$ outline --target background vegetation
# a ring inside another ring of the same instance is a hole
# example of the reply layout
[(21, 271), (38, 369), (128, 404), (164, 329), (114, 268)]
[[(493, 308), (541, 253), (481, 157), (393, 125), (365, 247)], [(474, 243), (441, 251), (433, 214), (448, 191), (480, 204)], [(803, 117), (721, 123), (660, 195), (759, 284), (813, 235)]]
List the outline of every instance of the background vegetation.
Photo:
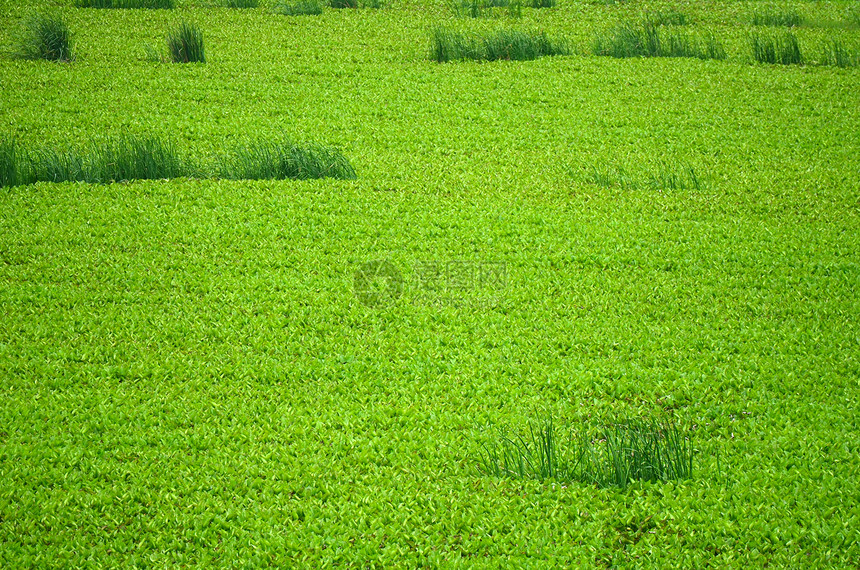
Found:
[[(754, 61), (751, 37), (778, 37), (789, 28), (751, 25), (765, 2), (563, 2), (542, 10), (523, 5), (520, 17), (459, 18), (445, 1), (392, 0), (379, 10), (325, 10), (318, 17), (284, 18), (269, 2), (248, 10), (180, 0), (172, 10), (82, 8), (68, 2), (0, 2), (0, 164), (0, 177), (10, 177), (6, 155), (43, 150), (81, 155), (126, 136), (169, 141), (176, 156), (212, 173), (253, 141), (315, 141), (348, 157), (356, 179), (238, 180), (197, 176), (105, 184), (40, 182), (0, 189), (0, 566), (267, 564), (286, 566), (460, 566), (846, 567), (860, 563), (858, 461), (858, 203), (860, 78), (856, 66), (822, 65), (837, 41), (849, 63), (858, 52), (858, 8), (854, 1), (772, 3), (775, 9), (798, 12), (803, 24), (792, 27), (805, 63), (775, 66)], [(558, 426), (606, 426), (613, 417), (664, 418), (683, 426), (695, 450), (692, 477), (605, 487), (579, 481), (487, 476), (478, 457), (504, 434), (524, 433), (529, 421), (551, 416)], [(474, 35), (515, 28), (565, 40), (573, 54), (526, 61), (459, 61), (441, 65), (428, 58), (431, 33), (440, 27)], [(595, 38), (671, 9), (685, 14), (655, 25), (721, 41), (726, 59), (592, 56)], [(27, 17), (50, 7), (60, 12), (75, 41), (73, 62), (13, 58)], [(145, 51), (184, 19), (205, 33), (206, 64), (187, 66), (149, 60)], [(366, 306), (354, 292), (355, 274), (365, 261), (388, 259), (403, 275), (402, 295), (379, 309)], [(493, 290), (448, 280), (428, 291), (418, 277), (456, 263), (504, 262), (505, 284)]]

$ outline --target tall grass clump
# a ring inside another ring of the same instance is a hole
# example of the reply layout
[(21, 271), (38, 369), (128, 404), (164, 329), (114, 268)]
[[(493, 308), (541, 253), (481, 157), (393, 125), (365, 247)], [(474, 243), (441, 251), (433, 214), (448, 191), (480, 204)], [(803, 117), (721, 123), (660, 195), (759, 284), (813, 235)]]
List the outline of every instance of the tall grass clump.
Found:
[(319, 15), (323, 13), (323, 6), (319, 0), (299, 0), (298, 2), (290, 4), (280, 4), (274, 10), (281, 15), (290, 16), (315, 15)]
[(120, 9), (172, 9), (176, 6), (174, 0), (78, 0), (76, 4), (78, 7), (85, 8)]
[(19, 56), (25, 59), (57, 61), (71, 61), (73, 57), (73, 44), (70, 30), (61, 16), (57, 14), (38, 14), (29, 18), (26, 23), (24, 32), (20, 39)]
[(545, 56), (570, 54), (570, 50), (564, 42), (551, 40), (545, 33), (530, 33), (513, 30), (501, 30), (481, 35), (473, 35), (441, 29), (436, 29), (431, 39), (431, 59), (440, 63), (451, 61), (468, 60), (531, 60)]
[(668, 11), (647, 12), (644, 16), (643, 20), (653, 26), (683, 26), (689, 23), (686, 15), (676, 10), (666, 10)]
[(545, 33), (528, 33), (515, 30), (501, 30), (483, 37), (483, 43), (486, 50), (486, 59), (490, 61), (499, 60), (533, 60), (543, 56), (558, 55), (566, 55), (570, 52), (565, 44), (551, 40)]
[(359, 0), (329, 0), (329, 6), (334, 9), (338, 9), (359, 8)]
[(521, 17), (522, 13), (522, 4), (521, 0), (453, 0), (452, 7), (455, 14), (460, 17), (469, 17), (473, 18), (492, 17), (496, 15), (493, 8), (507, 8), (508, 16), (516, 18)]
[(801, 26), (804, 22), (803, 18), (797, 12), (793, 11), (762, 10), (754, 13), (752, 19), (753, 26), (782, 27), (796, 27)]
[(820, 62), (821, 65), (837, 66), (842, 68), (860, 66), (860, 54), (854, 54), (845, 47), (839, 39), (832, 39), (824, 44), (822, 50), (822, 56)]
[(751, 47), (754, 60), (761, 63), (778, 64), (788, 65), (793, 64), (802, 64), (804, 60), (796, 36), (790, 32), (784, 32), (783, 34), (772, 36), (753, 35), (751, 39)]
[(252, 8), (256, 8), (260, 5), (258, 0), (223, 0), (223, 5), (228, 8), (236, 8), (241, 9)]
[(33, 180), (37, 181), (50, 182), (88, 181), (89, 177), (87, 171), (87, 159), (79, 153), (57, 151), (53, 149), (46, 149), (32, 154), (29, 162)]
[(174, 147), (170, 144), (156, 137), (146, 137), (126, 136), (94, 148), (84, 167), (84, 179), (88, 182), (98, 183), (150, 179), (168, 179), (185, 175), (186, 171)]
[(680, 164), (673, 165), (662, 161), (655, 169), (637, 176), (629, 172), (622, 166), (599, 166), (591, 165), (589, 169), (580, 170), (580, 178), (586, 182), (605, 188), (619, 188), (623, 190), (637, 190), (648, 189), (660, 191), (683, 190), (700, 190), (704, 187), (705, 183), (693, 167), (688, 165)]
[(529, 0), (529, 6), (536, 9), (547, 8), (553, 8), (556, 4), (556, 0)]
[(302, 146), (289, 143), (270, 143), (262, 142), (239, 148), (231, 159), (227, 159), (222, 162), (221, 171), (222, 176), (229, 179), (292, 179), (303, 180), (308, 179), (331, 178), (352, 180), (357, 177), (355, 171), (347, 158), (336, 149), (313, 144)]
[(172, 61), (178, 63), (187, 63), (194, 62), (205, 63), (205, 57), (203, 39), (202, 33), (192, 24), (182, 22), (178, 28), (168, 34), (167, 40), (168, 52)]
[(9, 187), (16, 186), (23, 183), (23, 176), (21, 176), (21, 154), (14, 139), (0, 138), (0, 187)]
[(529, 425), (525, 435), (509, 436), (502, 434), (500, 440), (484, 447), (478, 460), (481, 470), (488, 475), (522, 479), (576, 481), (601, 487), (625, 487), (634, 481), (660, 481), (692, 478), (694, 449), (691, 441), (674, 422), (650, 420), (619, 420), (594, 430), (585, 429), (578, 435), (571, 434), (566, 445), (550, 417), (539, 426)]
[(618, 58), (641, 57), (689, 57), (703, 59), (725, 59), (725, 50), (721, 42), (709, 33), (699, 37), (694, 37), (679, 31), (661, 30), (659, 26), (647, 21), (640, 25), (621, 24), (606, 34), (597, 35), (593, 44), (593, 54)]
[(453, 5), (453, 10), (456, 15), (460, 17), (480, 18), (492, 14), (487, 5), (481, 0), (454, 0)]
[(475, 36), (450, 30), (437, 28), (433, 33), (431, 40), (431, 59), (439, 63), (451, 61), (468, 60), (477, 60), (484, 59), (484, 54)]

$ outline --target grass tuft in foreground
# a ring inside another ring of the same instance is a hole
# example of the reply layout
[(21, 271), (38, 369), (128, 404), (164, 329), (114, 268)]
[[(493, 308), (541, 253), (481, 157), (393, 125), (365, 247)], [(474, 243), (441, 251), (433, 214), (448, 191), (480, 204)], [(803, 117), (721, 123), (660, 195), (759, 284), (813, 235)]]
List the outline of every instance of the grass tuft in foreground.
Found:
[(96, 147), (86, 161), (85, 180), (89, 182), (101, 182), (174, 178), (186, 174), (183, 165), (172, 145), (156, 137), (140, 137), (128, 136)]
[(37, 14), (27, 20), (25, 31), (21, 38), (18, 55), (24, 59), (56, 61), (71, 61), (73, 57), (73, 45), (70, 30), (61, 16), (57, 14)]
[(24, 183), (21, 169), (22, 157), (14, 139), (8, 139), (4, 138), (0, 140), (0, 187), (11, 187)]
[(120, 9), (172, 9), (176, 6), (174, 0), (78, 0), (77, 6), (83, 8)]
[(692, 166), (676, 165), (661, 163), (657, 168), (640, 176), (635, 176), (621, 166), (616, 167), (606, 166), (602, 167), (592, 166), (589, 170), (584, 172), (583, 181), (605, 188), (619, 188), (623, 190), (635, 190), (648, 189), (660, 191), (685, 190), (700, 190), (703, 186), (703, 182)]
[(860, 66), (860, 54), (853, 53), (843, 45), (841, 41), (837, 39), (832, 39), (822, 46), (822, 54), (819, 64), (833, 66), (844, 68)]
[(323, 6), (319, 0), (299, 0), (298, 2), (291, 4), (280, 4), (274, 10), (281, 15), (290, 16), (315, 15), (321, 15), (323, 12)]
[(71, 152), (64, 152), (51, 149), (44, 149), (34, 154), (29, 161), (29, 166), (33, 180), (38, 181), (52, 182), (87, 181), (90, 177), (88, 176), (86, 160), (82, 155)]
[(683, 26), (689, 23), (687, 16), (683, 13), (676, 10), (669, 10), (665, 11), (646, 12), (643, 18), (643, 20), (652, 26)]
[(660, 481), (691, 478), (693, 474), (693, 462), (694, 450), (691, 441), (674, 422), (650, 420), (618, 420), (596, 430), (584, 429), (575, 439), (572, 433), (568, 445), (564, 447), (551, 417), (537, 427), (529, 423), (528, 434), (509, 436), (502, 434), (497, 442), (485, 447), (479, 459), (480, 468), (485, 474), (502, 478), (566, 481), (576, 481), (601, 487), (626, 487), (633, 481)]
[(173, 146), (159, 138), (127, 136), (89, 149), (83, 152), (66, 152), (47, 149), (26, 153), (11, 139), (0, 139), (0, 186), (7, 187), (39, 182), (60, 182), (79, 181), (91, 183), (103, 183), (150, 179), (169, 179), (187, 176), (213, 177), (217, 175), (232, 179), (312, 179), (323, 178), (356, 179), (356, 173), (347, 158), (336, 149), (314, 144), (301, 146), (292, 144), (260, 143), (241, 148), (230, 157), (221, 159), (216, 174), (208, 168), (197, 168), (181, 159)]
[(529, 6), (536, 9), (549, 8), (553, 8), (556, 4), (556, 0), (529, 0)]
[(687, 57), (703, 59), (725, 59), (725, 50), (721, 42), (709, 33), (699, 37), (694, 37), (684, 32), (660, 30), (660, 26), (648, 21), (640, 25), (621, 24), (608, 33), (597, 36), (593, 44), (593, 54), (601, 56), (609, 56), (617, 58), (644, 57)]
[(292, 179), (303, 180), (308, 179), (331, 178), (352, 180), (357, 177), (355, 171), (347, 158), (336, 149), (313, 144), (303, 146), (287, 143), (257, 143), (237, 149), (233, 157), (222, 162), (221, 173), (224, 178), (233, 179)]
[(753, 35), (751, 39), (751, 46), (753, 59), (758, 62), (762, 63), (787, 65), (796, 64), (802, 64), (804, 61), (798, 41), (795, 35), (787, 31), (781, 34), (772, 36), (765, 36), (757, 34)]
[(167, 41), (168, 52), (172, 61), (176, 63), (190, 63), (194, 62), (205, 63), (205, 54), (204, 49), (203, 36), (196, 26), (183, 21), (177, 29), (168, 34)]
[(570, 50), (564, 42), (554, 41), (544, 33), (529, 33), (513, 30), (501, 30), (481, 35), (468, 34), (442, 29), (436, 29), (431, 39), (431, 59), (439, 63), (464, 60), (531, 60), (545, 56), (570, 54)]
[(479, 0), (455, 0), (452, 6), (455, 14), (460, 17), (480, 18), (486, 16), (492, 15), (492, 11), (488, 9), (488, 5)]
[(753, 26), (784, 27), (797, 27), (803, 25), (804, 21), (802, 17), (796, 11), (780, 11), (771, 9), (767, 10), (756, 11), (753, 15), (752, 20)]

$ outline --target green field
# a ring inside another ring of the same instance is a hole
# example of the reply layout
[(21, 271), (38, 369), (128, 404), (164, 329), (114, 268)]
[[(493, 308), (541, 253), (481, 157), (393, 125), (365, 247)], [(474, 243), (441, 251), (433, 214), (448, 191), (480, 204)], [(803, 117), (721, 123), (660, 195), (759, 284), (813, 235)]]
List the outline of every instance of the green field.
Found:
[[(860, 563), (860, 298), (860, 5), (857, 1), (559, 1), (551, 8), (478, 6), (481, 18), (442, 0), (389, 0), (380, 7), (324, 8), (321, 15), (286, 16), (274, 1), (239, 10), (216, 0), (178, 0), (172, 10), (82, 8), (74, 1), (0, 2), (0, 144), (16, 144), (21, 170), (55, 152), (84, 157), (127, 136), (165, 141), (184, 165), (168, 178), (49, 181), (35, 174), (0, 190), (0, 567), (233, 566), (331, 567), (857, 567)], [(691, 478), (605, 487), (576, 480), (499, 478), (482, 470), (482, 452), (552, 417), (563, 439), (624, 418), (667, 419), (682, 427), (695, 452)], [(285, 141), (341, 151), (356, 177), (258, 179), (219, 166), (238, 149)], [(482, 34), (517, 31), (544, 35), (568, 52), (527, 61), (432, 60), (433, 35), (441, 30), (480, 51)], [(63, 19), (72, 35), (73, 57), (67, 63), (18, 57), (29, 17), (49, 10)], [(645, 22), (652, 21), (663, 43), (656, 55), (718, 43), (724, 57), (608, 57), (595, 47)], [(165, 37), (183, 21), (195, 25), (205, 41), (205, 63), (170, 63)], [(795, 37), (804, 63), (783, 65), (755, 62), (755, 45)]]

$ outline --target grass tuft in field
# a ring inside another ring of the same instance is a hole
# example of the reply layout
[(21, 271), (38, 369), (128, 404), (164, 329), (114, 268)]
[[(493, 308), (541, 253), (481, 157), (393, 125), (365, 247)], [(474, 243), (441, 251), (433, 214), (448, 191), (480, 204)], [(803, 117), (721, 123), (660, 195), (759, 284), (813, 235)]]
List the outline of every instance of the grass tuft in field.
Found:
[(359, 0), (329, 0), (329, 7), (336, 9), (359, 8), (360, 7)]
[(804, 20), (801, 15), (794, 11), (782, 11), (770, 9), (757, 11), (753, 14), (752, 23), (755, 26), (782, 27), (798, 27), (804, 24)]
[(478, 0), (454, 0), (452, 7), (455, 14), (460, 17), (479, 18), (491, 15), (492, 13), (482, 1)]
[(676, 10), (669, 10), (665, 11), (647, 12), (643, 16), (643, 21), (652, 26), (683, 26), (689, 23), (688, 17), (683, 13)]
[(83, 181), (88, 181), (86, 159), (80, 155), (73, 152), (64, 152), (51, 149), (44, 149), (32, 155), (29, 162), (29, 167), (34, 181), (54, 182)]
[(545, 33), (530, 33), (513, 30), (501, 30), (481, 35), (468, 34), (442, 29), (436, 29), (431, 39), (431, 59), (440, 63), (451, 61), (470, 60), (532, 60), (543, 56), (566, 55), (570, 53), (568, 46), (563, 42), (551, 40)]
[(231, 159), (227, 159), (222, 162), (221, 173), (224, 178), (233, 179), (296, 179), (300, 180), (326, 178), (334, 178), (351, 180), (357, 177), (355, 171), (347, 158), (336, 149), (313, 144), (303, 146), (287, 143), (257, 143), (239, 148)]
[(19, 185), (24, 183), (22, 173), (21, 156), (20, 151), (14, 139), (8, 139), (4, 138), (0, 140), (0, 187), (10, 187)]
[(663, 162), (655, 169), (637, 176), (631, 173), (621, 166), (597, 166), (593, 165), (582, 173), (579, 178), (585, 182), (605, 188), (619, 188), (623, 190), (633, 190), (650, 189), (659, 191), (678, 190), (700, 190), (705, 184), (692, 166), (686, 165), (674, 165)]
[(61, 16), (57, 14), (37, 14), (27, 19), (25, 31), (21, 38), (18, 55), (24, 59), (58, 61), (71, 61), (73, 57), (73, 44), (70, 30)]
[(76, 4), (78, 7), (85, 8), (118, 9), (172, 9), (176, 6), (174, 0), (79, 0)]
[(721, 42), (709, 33), (699, 37), (694, 37), (686, 33), (675, 31), (661, 31), (659, 26), (647, 21), (641, 25), (621, 24), (608, 33), (597, 36), (593, 44), (593, 54), (618, 58), (641, 57), (689, 57), (703, 59), (725, 59), (725, 50)]
[(86, 182), (101, 183), (117, 181), (152, 179), (168, 179), (185, 175), (186, 171), (176, 151), (172, 145), (156, 137), (143, 137), (127, 136), (94, 148), (85, 165), (85, 178)]
[(843, 45), (841, 41), (837, 39), (832, 39), (823, 45), (820, 63), (822, 65), (835, 66), (844, 68), (860, 66), (860, 54), (853, 53)]
[(802, 64), (804, 60), (801, 51), (798, 41), (795, 35), (787, 31), (779, 35), (767, 36), (756, 34), (752, 36), (751, 41), (752, 56), (755, 61), (762, 63), (790, 65), (791, 64)]
[(480, 468), (485, 474), (502, 478), (568, 481), (577, 481), (602, 487), (627, 487), (632, 481), (661, 481), (692, 478), (694, 449), (691, 441), (674, 422), (650, 420), (617, 420), (594, 431), (585, 428), (575, 439), (571, 433), (568, 446), (564, 447), (551, 417), (536, 427), (530, 423), (527, 434), (512, 436), (502, 434), (499, 441), (485, 447), (479, 459)]
[(196, 26), (183, 21), (177, 29), (168, 34), (167, 41), (168, 52), (172, 61), (178, 63), (189, 63), (194, 62), (205, 63), (205, 54), (204, 49), (203, 36)]
[(290, 4), (280, 4), (274, 10), (281, 15), (290, 16), (315, 15), (321, 15), (323, 12), (323, 6), (319, 0), (298, 0), (300, 1)]
[(651, 188), (659, 191), (670, 190), (700, 190), (702, 186), (701, 182), (693, 167), (672, 168), (670, 165), (663, 164), (655, 171), (649, 174), (647, 184)]
[(223, 0), (224, 7), (231, 8), (245, 9), (248, 8), (256, 8), (260, 5), (258, 0)]
[(556, 0), (529, 0), (529, 6), (536, 9), (547, 8), (553, 8), (556, 4)]

